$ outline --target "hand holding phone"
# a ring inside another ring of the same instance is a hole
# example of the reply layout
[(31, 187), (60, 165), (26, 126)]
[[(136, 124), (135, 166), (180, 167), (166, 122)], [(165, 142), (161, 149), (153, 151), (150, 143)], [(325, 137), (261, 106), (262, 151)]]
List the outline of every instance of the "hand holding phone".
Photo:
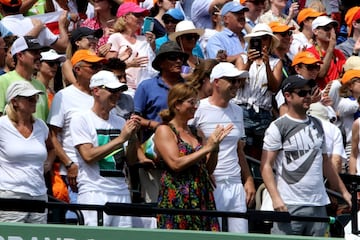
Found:
[(151, 32), (153, 31), (154, 23), (154, 18), (152, 17), (145, 17), (144, 20), (142, 31), (143, 36), (146, 32)]
[(250, 41), (249, 45), (249, 49), (253, 49), (259, 52), (261, 58), (262, 54), (262, 43), (261, 38), (258, 38), (254, 37), (256, 38), (251, 38)]

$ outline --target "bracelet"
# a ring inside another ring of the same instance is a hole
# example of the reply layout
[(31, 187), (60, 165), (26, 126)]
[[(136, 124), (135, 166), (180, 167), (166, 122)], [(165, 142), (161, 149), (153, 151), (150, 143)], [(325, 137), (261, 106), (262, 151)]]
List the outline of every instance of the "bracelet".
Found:
[(74, 163), (72, 160), (69, 164), (65, 165), (65, 168), (68, 170)]

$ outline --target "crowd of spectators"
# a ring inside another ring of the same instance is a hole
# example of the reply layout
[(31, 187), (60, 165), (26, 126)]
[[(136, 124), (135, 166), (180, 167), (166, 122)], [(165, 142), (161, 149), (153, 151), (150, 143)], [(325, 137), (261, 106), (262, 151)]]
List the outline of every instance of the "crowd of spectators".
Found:
[[(326, 154), (337, 173), (360, 174), (359, 134), (360, 100), (360, 6), (356, 1), (322, 0), (182, 0), (68, 0), (0, 0), (0, 128), (0, 165), (0, 197), (11, 197), (27, 199), (46, 199), (43, 186), (47, 186), (47, 193), (62, 201), (73, 203), (137, 202), (158, 203), (158, 207), (242, 211), (254, 207), (255, 185), (245, 158), (245, 154), (260, 160), (262, 156), (264, 136), (267, 141), (264, 147), (266, 168), (275, 162), (274, 147), (271, 142), (278, 131), (274, 125), (285, 116), (289, 117), (288, 127), (297, 121), (288, 115), (305, 111), (321, 120), (315, 120), (316, 130), (326, 141), (314, 144)], [(197, 229), (219, 231), (222, 223), (216, 219), (158, 215), (158, 228)], [(1, 211), (0, 221), (11, 221), (45, 223), (46, 215), (21, 216)], [(270, 184), (265, 183), (272, 198), (276, 193), (275, 211), (287, 209), (279, 199), (270, 179), (274, 177), (267, 168), (263, 173)], [(137, 225), (128, 217), (114, 218), (108, 217), (103, 225), (129, 227)], [(231, 220), (229, 231), (248, 233), (247, 222)], [(17, 155), (9, 150), (7, 136), (20, 138), (13, 142), (23, 154)], [(297, 106), (291, 99), (292, 93), (311, 101), (307, 106)], [(85, 212), (85, 224), (96, 225), (93, 213)], [(30, 146), (36, 133), (41, 137), (39, 150)], [(37, 176), (23, 187), (23, 178), (29, 175), (28, 168)], [(315, 81), (296, 86), (291, 81), (298, 78)], [(348, 196), (337, 178), (333, 178), (346, 200)], [(140, 220), (154, 222), (145, 225), (155, 227), (156, 218)], [(75, 216), (69, 212), (63, 214), (63, 219), (71, 219)], [(17, 181), (9, 180), (19, 174), (24, 176)], [(144, 31), (144, 19), (151, 28)], [(321, 204), (327, 203), (326, 196), (321, 196)], [(200, 194), (198, 183), (206, 189)], [(292, 88), (283, 85), (290, 80)], [(38, 169), (44, 164), (44, 171)], [(309, 202), (316, 203), (316, 197)], [(322, 157), (317, 154), (316, 161)]]

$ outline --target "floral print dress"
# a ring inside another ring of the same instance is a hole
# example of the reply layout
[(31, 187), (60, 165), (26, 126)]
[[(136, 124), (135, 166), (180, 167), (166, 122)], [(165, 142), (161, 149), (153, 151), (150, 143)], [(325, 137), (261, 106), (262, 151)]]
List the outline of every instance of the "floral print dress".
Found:
[[(213, 192), (208, 172), (206, 168), (206, 160), (205, 158), (181, 172), (175, 172), (165, 165), (165, 168), (162, 174), (160, 182), (160, 190), (158, 202), (158, 208), (181, 209), (216, 210)], [(179, 229), (194, 230), (215, 231), (219, 231), (219, 225), (217, 217), (182, 215), (172, 215), (160, 214), (157, 216), (158, 228), (167, 229)], [(199, 144), (195, 149), (190, 145), (182, 140), (176, 129), (170, 124), (169, 125), (177, 136), (179, 152), (179, 157), (190, 154), (200, 149), (203, 146)]]

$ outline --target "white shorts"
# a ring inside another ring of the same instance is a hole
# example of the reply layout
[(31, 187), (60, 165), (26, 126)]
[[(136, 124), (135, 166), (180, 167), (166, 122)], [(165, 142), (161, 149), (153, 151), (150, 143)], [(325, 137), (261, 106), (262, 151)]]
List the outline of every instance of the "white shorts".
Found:
[[(79, 204), (88, 204), (103, 205), (107, 202), (124, 203), (131, 203), (130, 193), (126, 194), (107, 194), (100, 192), (91, 191), (84, 193), (78, 194), (78, 198), (77, 200)], [(104, 213), (103, 225), (106, 226), (129, 227), (132, 227), (132, 220), (130, 216), (126, 216), (108, 215)], [(84, 217), (85, 225), (92, 226), (98, 226), (97, 219), (97, 211), (86, 211), (82, 210)]]
[[(11, 222), (32, 223), (37, 223), (46, 224), (47, 222), (47, 210), (43, 213), (33, 212), (28, 212), (6, 211), (0, 211), (0, 222)], [(47, 195), (35, 196), (30, 196), (29, 194), (10, 191), (8, 190), (0, 190), (0, 198), (18, 199), (37, 200), (47, 201), (48, 199)]]
[[(244, 190), (243, 186), (241, 182), (226, 181), (216, 181), (216, 187), (214, 193), (215, 201), (216, 205), (216, 209), (220, 211), (247, 212), (246, 201), (246, 194)], [(228, 232), (248, 233), (248, 220), (244, 218), (228, 218)], [(220, 227), (221, 225), (221, 218), (219, 218)]]

